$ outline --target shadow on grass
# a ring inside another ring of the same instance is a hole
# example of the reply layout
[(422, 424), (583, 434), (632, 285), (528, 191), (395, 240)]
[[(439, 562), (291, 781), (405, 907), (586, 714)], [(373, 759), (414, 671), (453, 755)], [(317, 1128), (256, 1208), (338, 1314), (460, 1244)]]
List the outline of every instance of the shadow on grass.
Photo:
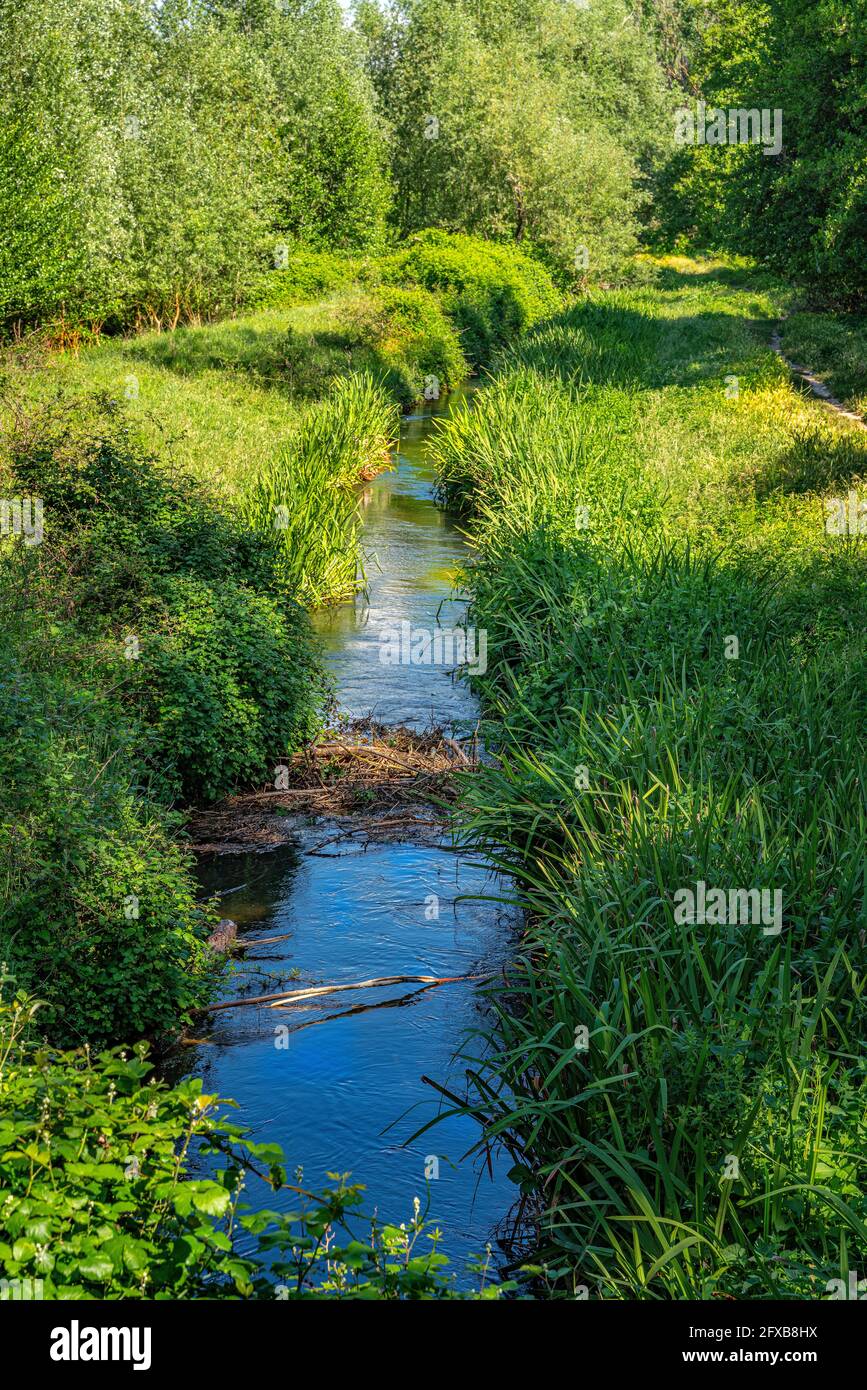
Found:
[[(614, 302), (585, 301), (552, 318), (517, 343), (506, 356), (503, 365), (523, 366), (568, 385), (597, 385), (632, 391), (657, 390), (669, 386), (687, 387), (705, 381), (719, 381), (722, 390), (726, 377), (737, 377), (741, 385), (786, 380), (787, 374), (770, 350), (768, 322), (709, 308), (660, 319)], [(760, 352), (764, 339), (768, 353)]]

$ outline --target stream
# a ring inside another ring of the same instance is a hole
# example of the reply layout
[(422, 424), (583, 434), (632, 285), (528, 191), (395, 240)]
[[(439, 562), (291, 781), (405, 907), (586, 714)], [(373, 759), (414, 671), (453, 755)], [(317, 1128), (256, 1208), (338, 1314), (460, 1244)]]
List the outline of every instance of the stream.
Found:
[[(462, 1093), (463, 1073), (453, 1056), (468, 1031), (484, 1025), (484, 1002), (473, 984), (459, 983), (433, 988), (405, 985), (337, 995), (279, 1011), (256, 1006), (218, 1011), (208, 1043), (196, 1048), (188, 1072), (202, 1077), (206, 1089), (237, 1101), (236, 1118), (261, 1139), (282, 1145), (290, 1174), (300, 1165), (307, 1188), (326, 1186), (328, 1173), (349, 1171), (366, 1189), (364, 1210), (394, 1224), (410, 1220), (415, 1196), (443, 1235), (440, 1247), (464, 1286), (466, 1258), (483, 1253), (515, 1199), (507, 1156), (494, 1157), (491, 1172), (478, 1156), (464, 1157), (479, 1137), (478, 1125), (466, 1117), (450, 1117), (407, 1143), (445, 1104), (423, 1075)], [(494, 970), (506, 961), (514, 936), (507, 910), (475, 896), (498, 891), (489, 871), (436, 844), (407, 841), (331, 843), (330, 822), (322, 818), (293, 832), (292, 844), (264, 854), (203, 856), (199, 869), (204, 889), (224, 893), (223, 908), (246, 941), (277, 934), (288, 939), (246, 955), (268, 972), (249, 993), (285, 988), (323, 983), (342, 983), (398, 974), (450, 976)], [(453, 594), (455, 574), (465, 556), (465, 544), (452, 518), (433, 502), (434, 475), (424, 445), (434, 421), (461, 392), (404, 416), (394, 467), (363, 488), (366, 592), (315, 615), (314, 624), (336, 682), (340, 713), (422, 730), (432, 723), (466, 735), (478, 720), (478, 706), (467, 685), (453, 680), (446, 665), (386, 665), (380, 661), (380, 632), (405, 622), (426, 630), (449, 629), (463, 618), (466, 602)], [(297, 1198), (287, 1191), (268, 1198), (268, 1205), (289, 1208)], [(238, 976), (229, 982), (228, 997), (238, 995)]]

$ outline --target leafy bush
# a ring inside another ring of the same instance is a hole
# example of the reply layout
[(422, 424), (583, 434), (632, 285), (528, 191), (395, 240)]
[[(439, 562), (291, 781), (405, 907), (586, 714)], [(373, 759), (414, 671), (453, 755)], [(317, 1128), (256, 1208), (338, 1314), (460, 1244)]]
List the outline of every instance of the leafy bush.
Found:
[(159, 771), (168, 793), (190, 799), (220, 796), (242, 781), (263, 776), (269, 757), (291, 751), (312, 735), (325, 689), (313, 656), (306, 619), (287, 589), (276, 590), (271, 548), (217, 506), (195, 480), (158, 469), (111, 407), (93, 407), (88, 414), (74, 406), (74, 414), (53, 415), (14, 444), (11, 484), (15, 490), (44, 499), (47, 534), (37, 558), (26, 556), (45, 584), (72, 590), (78, 627), (99, 642), (105, 674), (137, 725), (153, 732), (140, 747)]
[(139, 718), (153, 731), (149, 753), (174, 781), (177, 793), (185, 799), (215, 799), (238, 787), (265, 780), (273, 761), (311, 740), (318, 726), (316, 695), (324, 703), (325, 685), (309, 646), (309, 627), (301, 609), (227, 579), (209, 583), (189, 575), (173, 575), (157, 586), (157, 594), (145, 613), (148, 629), (140, 640), (139, 657), (132, 665), (129, 695)]
[[(40, 1044), (34, 1034), (37, 1005), (11, 993), (5, 977), (0, 1004), (0, 1149), (0, 1266), (6, 1279), (41, 1281), (40, 1295), (47, 1299), (193, 1297), (224, 1290), (234, 1297), (252, 1294), (252, 1264), (235, 1253), (230, 1235), (243, 1184), (243, 1164), (272, 1161), (275, 1155), (263, 1146), (233, 1145), (237, 1133), (217, 1120), (215, 1098), (203, 1094), (201, 1080), (191, 1080), (171, 1089), (154, 1079), (146, 1045), (94, 1054), (87, 1050), (59, 1052)], [(217, 1143), (227, 1146), (227, 1163), (211, 1178), (192, 1176), (194, 1153), (213, 1152)], [(280, 1169), (274, 1168), (273, 1181), (280, 1183)]]
[[(20, 568), (10, 575), (6, 558), (0, 588), (3, 623), (0, 641), (0, 847), (5, 869), (0, 889), (0, 954), (24, 985), (47, 1000), (43, 1021), (55, 1039), (101, 1041), (171, 1031), (204, 998), (208, 988), (203, 940), (214, 914), (198, 904), (190, 857), (177, 842), (178, 822), (148, 797), (141, 732), (123, 716), (88, 647), (69, 625), (41, 607), (16, 608), (14, 582), (23, 583)], [(49, 629), (34, 640), (34, 616)]]
[(0, 474), (3, 496), (40, 497), (44, 510), (43, 543), (30, 547), (11, 537), (0, 543), (0, 841), (6, 857), (0, 951), (22, 981), (48, 1001), (44, 1017), (55, 1038), (105, 1041), (172, 1030), (209, 991), (208, 957), (203, 944), (213, 913), (197, 905), (191, 858), (179, 842), (180, 818), (165, 811), (167, 800), (215, 797), (265, 774), (271, 758), (289, 753), (313, 736), (327, 691), (304, 613), (275, 579), (272, 548), (212, 502), (199, 483), (156, 467), (111, 404), (70, 399), (19, 420)]
[(299, 244), (290, 246), (284, 243), (276, 243), (282, 255), (285, 246), (286, 265), (264, 272), (256, 291), (250, 295), (248, 302), (251, 306), (270, 308), (292, 305), (307, 300), (316, 300), (346, 287), (352, 283), (358, 268), (358, 259), (326, 250), (319, 250)]
[(476, 238), (429, 230), (413, 236), (405, 246), (379, 263), (377, 273), (388, 283), (415, 283), (439, 295), (445, 311), (458, 327), (462, 349), (473, 366), (489, 365), (495, 353), (519, 334), (560, 307), (562, 301), (545, 267), (517, 249)]
[(426, 392), (444, 390), (458, 385), (470, 372), (462, 350), (459, 334), (435, 295), (419, 288), (394, 288), (385, 286), (359, 298), (349, 310), (348, 333), (375, 353), (384, 387), (405, 406), (422, 399)]
[[(479, 1263), (477, 1290), (458, 1294), (443, 1268), (447, 1263), (433, 1235), (429, 1254), (414, 1249), (426, 1231), (418, 1207), (408, 1228), (371, 1223), (369, 1240), (358, 1239), (360, 1189), (343, 1179), (319, 1195), (294, 1186), (294, 1211), (248, 1211), (242, 1203), (252, 1174), (277, 1193), (286, 1183), (283, 1155), (277, 1145), (255, 1142), (225, 1118), (225, 1105), (193, 1079), (171, 1088), (154, 1078), (146, 1045), (94, 1054), (86, 1050), (58, 1052), (37, 1041), (38, 1007), (1, 977), (0, 986), (0, 1266), (5, 1296), (56, 1299), (252, 1298), (285, 1300), (334, 1298), (367, 1299), (496, 1298), (507, 1286), (486, 1286), (487, 1266)], [(201, 1173), (206, 1161), (212, 1176)]]

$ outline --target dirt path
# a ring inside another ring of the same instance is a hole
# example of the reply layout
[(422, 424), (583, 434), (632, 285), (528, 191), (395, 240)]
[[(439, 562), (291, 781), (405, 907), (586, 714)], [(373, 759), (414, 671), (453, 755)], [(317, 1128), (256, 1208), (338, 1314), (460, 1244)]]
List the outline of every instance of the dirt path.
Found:
[(782, 350), (780, 332), (777, 327), (773, 332), (770, 342), (771, 347), (784, 363), (789, 371), (807, 383), (812, 393), (837, 414), (854, 423), (861, 429), (867, 428), (867, 424), (859, 414), (850, 410), (832, 394), (827, 386), (807, 368), (793, 362), (786, 358)]

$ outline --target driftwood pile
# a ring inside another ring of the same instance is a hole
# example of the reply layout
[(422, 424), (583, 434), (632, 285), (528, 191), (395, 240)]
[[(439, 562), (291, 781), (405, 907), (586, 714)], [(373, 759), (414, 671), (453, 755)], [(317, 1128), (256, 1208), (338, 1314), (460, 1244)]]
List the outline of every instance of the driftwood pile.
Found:
[(476, 737), (460, 742), (437, 728), (420, 734), (403, 727), (382, 726), (366, 719), (328, 733), (323, 740), (286, 759), (275, 758), (274, 786), (232, 797), (218, 807), (194, 814), (188, 824), (194, 845), (199, 851), (226, 852), (248, 849), (266, 849), (287, 841), (296, 818), (325, 818), (337, 822), (340, 830), (375, 838), (382, 836), (427, 836), (440, 832), (440, 804), (456, 797), (455, 772), (472, 770), (479, 763)]

